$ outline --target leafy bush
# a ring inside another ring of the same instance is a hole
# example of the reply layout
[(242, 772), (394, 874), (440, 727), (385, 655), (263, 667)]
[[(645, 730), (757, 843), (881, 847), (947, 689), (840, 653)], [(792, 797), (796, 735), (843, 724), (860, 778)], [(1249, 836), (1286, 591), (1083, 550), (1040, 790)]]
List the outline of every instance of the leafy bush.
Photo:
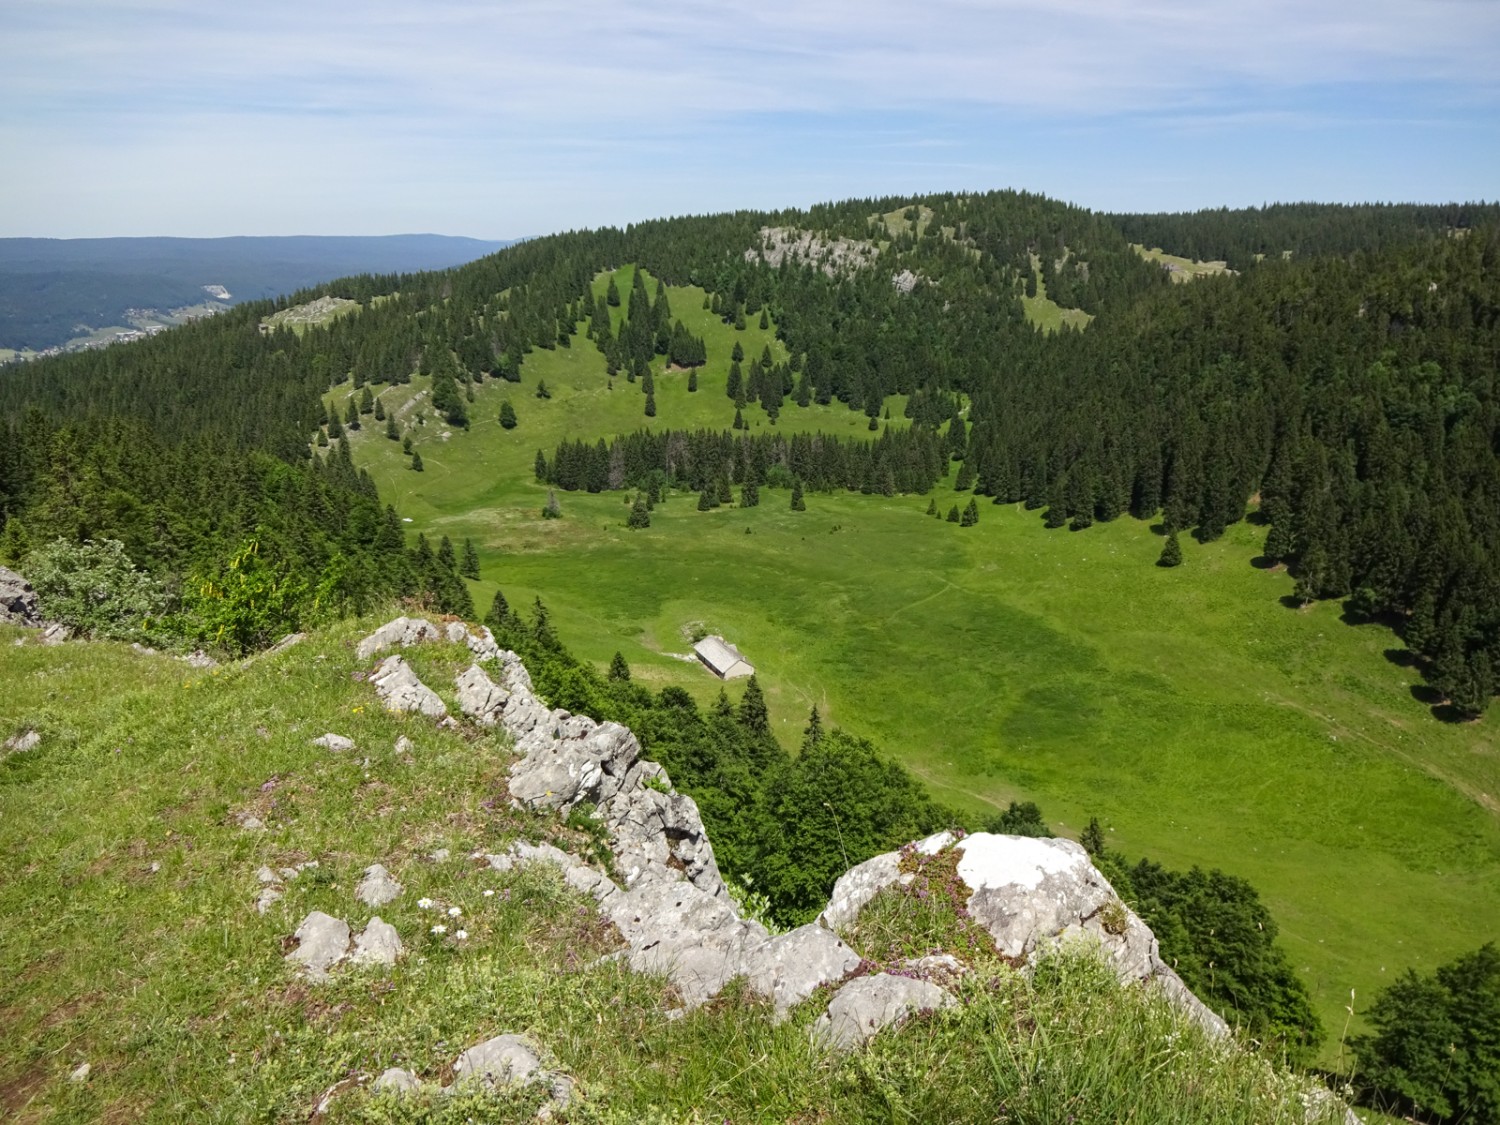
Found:
[(165, 613), (170, 600), (165, 590), (148, 574), (135, 567), (120, 541), (111, 539), (75, 543), (59, 538), (29, 554), (26, 567), (27, 575), (37, 592), (44, 616), (95, 637), (122, 640), (144, 640), (155, 622)]

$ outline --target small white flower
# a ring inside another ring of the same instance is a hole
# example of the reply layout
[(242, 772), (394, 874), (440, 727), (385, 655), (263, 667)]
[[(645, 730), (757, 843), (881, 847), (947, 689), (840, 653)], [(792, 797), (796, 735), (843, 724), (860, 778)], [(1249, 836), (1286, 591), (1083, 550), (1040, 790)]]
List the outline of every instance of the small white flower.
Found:
[(468, 935), (466, 930), (460, 929), (454, 935), (457, 940), (462, 941), (467, 940)]
[(487, 889), (483, 891), (483, 897), (492, 897), (495, 893), (493, 889)]
[(418, 900), (417, 906), (420, 909), (426, 910), (432, 907), (433, 901), (429, 898), (424, 897)]
[(431, 927), (431, 934), (440, 935), (447, 933), (447, 927), (443, 924), (436, 924)]
[(461, 916), (462, 912), (461, 908), (454, 906), (449, 908), (447, 912), (450, 917), (457, 918)]

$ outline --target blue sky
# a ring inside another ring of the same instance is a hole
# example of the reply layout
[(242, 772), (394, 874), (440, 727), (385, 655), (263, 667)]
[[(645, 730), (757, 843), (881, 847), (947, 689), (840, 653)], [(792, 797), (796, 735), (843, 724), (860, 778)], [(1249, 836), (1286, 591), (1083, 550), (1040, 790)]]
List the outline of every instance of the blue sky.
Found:
[(1443, 201), (1500, 197), (1500, 3), (1495, 0), (1058, 0), (864, 0), (860, 2), (556, 0), (191, 3), (178, 0), (0, 0), (0, 236), (450, 233), (494, 239), (691, 212), (798, 205), (851, 196), (1018, 187), (1106, 210), (1184, 209), (1302, 199)]

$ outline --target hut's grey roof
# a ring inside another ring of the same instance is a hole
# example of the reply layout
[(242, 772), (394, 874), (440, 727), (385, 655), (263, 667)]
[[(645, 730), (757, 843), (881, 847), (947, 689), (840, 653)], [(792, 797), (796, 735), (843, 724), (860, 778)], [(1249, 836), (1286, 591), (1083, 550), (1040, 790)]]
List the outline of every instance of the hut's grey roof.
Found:
[(694, 650), (701, 661), (722, 678), (753, 675), (754, 669), (736, 648), (718, 636), (707, 636), (694, 645)]

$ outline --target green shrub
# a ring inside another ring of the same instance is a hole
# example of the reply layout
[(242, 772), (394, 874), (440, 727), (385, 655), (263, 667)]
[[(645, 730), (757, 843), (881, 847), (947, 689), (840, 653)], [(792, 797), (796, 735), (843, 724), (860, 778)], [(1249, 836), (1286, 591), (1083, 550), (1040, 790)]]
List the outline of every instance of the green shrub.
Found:
[(27, 577), (37, 591), (43, 615), (94, 637), (122, 640), (143, 640), (166, 610), (170, 599), (157, 581), (134, 566), (120, 541), (111, 539), (74, 543), (60, 538), (30, 553), (26, 565)]

